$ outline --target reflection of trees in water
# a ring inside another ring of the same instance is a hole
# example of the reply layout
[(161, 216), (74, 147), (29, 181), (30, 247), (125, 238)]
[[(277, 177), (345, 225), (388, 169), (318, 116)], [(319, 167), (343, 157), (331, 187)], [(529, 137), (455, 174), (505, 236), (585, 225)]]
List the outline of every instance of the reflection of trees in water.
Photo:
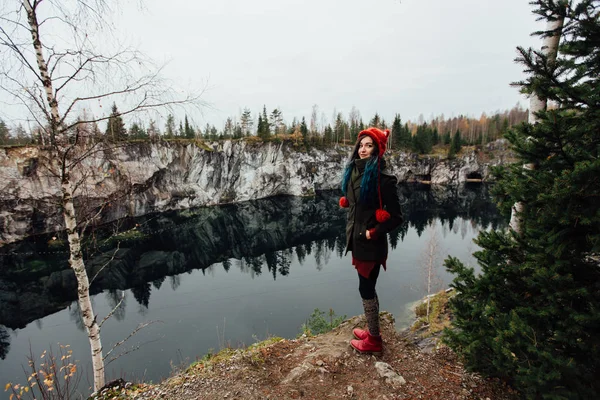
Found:
[(229, 259), (225, 260), (222, 263), (224, 269), (227, 273), (230, 270), (231, 266), (231, 260)]
[[(180, 285), (182, 272), (192, 273), (198, 269), (211, 273), (207, 268), (219, 268), (221, 263), (225, 271), (230, 271), (233, 264), (252, 277), (262, 275), (264, 266), (273, 278), (289, 275), (295, 256), (301, 265), (311, 260), (318, 270), (325, 268), (332, 254), (343, 258), (346, 244), (345, 232), (346, 212), (338, 207), (339, 194), (335, 192), (318, 193), (315, 198), (279, 197), (219, 207), (209, 207), (181, 212), (173, 212), (139, 218), (136, 222), (144, 236), (130, 242), (122, 242), (116, 255), (114, 249), (104, 249), (88, 260), (88, 265), (104, 267), (94, 283), (96, 292), (104, 290), (113, 291), (129, 287), (142, 312), (146, 312), (153, 287), (160, 290), (168, 276), (171, 288), (176, 291)], [(412, 226), (420, 237), (433, 221), (439, 220), (444, 237), (448, 232), (459, 232), (464, 238), (470, 226), (473, 230), (502, 227), (506, 225), (490, 200), (486, 187), (437, 189), (417, 190), (409, 186), (399, 186), (399, 192), (403, 201), (404, 222), (396, 231), (389, 234), (390, 248), (395, 249), (406, 236)], [(16, 288), (31, 287), (44, 287), (46, 297), (38, 296), (61, 310), (69, 300), (76, 298), (76, 282), (67, 278), (43, 280), (39, 277), (68, 271), (68, 255), (47, 257), (31, 255), (13, 255), (0, 258), (0, 280), (13, 279), (8, 285)], [(49, 251), (46, 237), (15, 246), (8, 251), (39, 254)], [(27, 274), (28, 268), (20, 268), (17, 275), (8, 275), (3, 271), (10, 271), (11, 266), (24, 266), (37, 264), (36, 273)], [(79, 328), (83, 330), (76, 301), (71, 306), (73, 318)], [(11, 310), (6, 310), (0, 322), (11, 328)], [(15, 325), (41, 318), (34, 314), (21, 318)]]
[(401, 234), (400, 229), (396, 229), (395, 231), (391, 232), (388, 236), (389, 243), (391, 248), (394, 249), (396, 248), (400, 240), (400, 236)]
[(277, 259), (278, 270), (279, 274), (286, 277), (289, 273), (290, 268), (293, 261), (293, 248), (288, 248), (290, 249), (285, 249), (278, 252), (277, 253), (278, 258)]
[(261, 275), (263, 265), (266, 264), (268, 270), (272, 275), (274, 280), (276, 280), (278, 274), (283, 276), (287, 276), (294, 259), (294, 247), (283, 249), (283, 250), (268, 252), (261, 256), (255, 257), (246, 257), (241, 260), (240, 269), (243, 272), (251, 271), (256, 275)]
[(335, 240), (335, 244), (336, 254), (337, 254), (339, 258), (343, 257), (345, 251), (346, 243), (346, 237), (345, 232), (342, 233), (336, 236)]
[(317, 270), (322, 270), (323, 266), (323, 262), (324, 254), (326, 247), (324, 244), (324, 240), (319, 240), (314, 242), (315, 244), (315, 254), (314, 256)]
[(0, 326), (0, 359), (4, 360), (10, 349), (10, 336), (5, 326), (1, 325)]
[(166, 278), (166, 276), (162, 276), (152, 281), (152, 284), (157, 290), (161, 288), (162, 285)]
[(181, 279), (179, 275), (175, 275), (173, 276), (169, 276), (170, 284), (171, 287), (173, 291), (177, 290), (177, 289), (181, 284)]
[(263, 260), (263, 256), (258, 256), (260, 257), (244, 257), (245, 264), (252, 274), (256, 276), (260, 275), (262, 271)]
[(274, 281), (276, 279), (277, 267), (277, 256), (275, 252), (268, 252), (264, 254), (264, 255), (268, 269), (268, 270), (272, 273)]
[(125, 317), (126, 312), (127, 296), (125, 292), (119, 290), (111, 289), (106, 292), (107, 303), (110, 308), (110, 310), (114, 310), (113, 316), (119, 321), (123, 321)]
[(149, 304), (149, 300), (152, 288), (150, 283), (146, 282), (147, 283), (140, 283), (130, 289), (134, 297), (140, 306), (147, 309)]
[(305, 259), (306, 255), (306, 251), (303, 245), (299, 245), (295, 247), (295, 249), (296, 255), (299, 262), (302, 265)]
[[(461, 238), (465, 238), (470, 229), (474, 232), (489, 228), (496, 229), (506, 226), (506, 221), (498, 213), (495, 206), (490, 200), (486, 186), (481, 185), (474, 187), (457, 187), (441, 190), (416, 190), (411, 187), (400, 187), (400, 193), (405, 201), (403, 208), (405, 221), (398, 229), (388, 235), (389, 242), (391, 249), (395, 249), (406, 236), (411, 226), (416, 232), (420, 238), (426, 229), (438, 221), (442, 227), (442, 233), (445, 238), (450, 230), (454, 234), (460, 234)], [(308, 255), (313, 255), (317, 270), (322, 270), (333, 252), (340, 258), (345, 254), (346, 238), (343, 229), (344, 223), (341, 230), (329, 236), (296, 245), (293, 249), (297, 257), (299, 264), (303, 265)], [(266, 262), (270, 272), (276, 271), (270, 266), (276, 262), (275, 254), (265, 253)], [(259, 260), (256, 260), (256, 271), (260, 271)]]
[[(197, 217), (198, 222), (173, 233), (160, 236), (161, 243), (151, 239), (152, 246), (176, 243), (176, 249), (186, 256), (178, 257), (186, 263), (185, 272), (192, 273), (190, 262), (201, 266), (202, 271), (211, 273), (208, 267), (215, 268), (219, 262), (228, 273), (235, 258), (240, 271), (255, 276), (262, 275), (264, 266), (274, 279), (288, 275), (295, 256), (302, 266), (310, 255), (317, 270), (322, 270), (328, 263), (332, 253), (343, 258), (346, 244), (345, 229), (345, 211), (338, 208), (338, 193), (321, 193), (314, 199), (305, 199), (285, 197), (268, 199), (236, 205), (189, 211), (184, 215)], [(489, 198), (487, 187), (480, 185), (476, 187), (428, 188), (422, 190), (409, 186), (399, 186), (399, 192), (403, 201), (404, 223), (395, 231), (389, 234), (390, 249), (395, 249), (406, 236), (411, 226), (420, 237), (435, 220), (440, 222), (444, 236), (450, 231), (465, 237), (470, 225), (473, 230), (496, 228), (505, 224)], [(131, 289), (137, 301), (144, 307), (148, 306), (151, 289), (150, 285), (137, 283)], [(177, 227), (178, 215), (162, 215), (164, 225)], [(152, 280), (154, 287), (158, 289), (165, 277)], [(154, 218), (154, 223), (161, 218)]]
[[(70, 320), (74, 322), (77, 329), (81, 331), (85, 331), (85, 324), (84, 324), (78, 301), (73, 301), (69, 307), (68, 306)], [(92, 304), (94, 307), (94, 300), (92, 296), (91, 302), (92, 300)]]
[[(495, 204), (491, 201), (488, 187), (484, 185), (460, 186), (441, 189), (437, 188), (425, 188), (425, 190), (416, 190), (410, 186), (400, 186), (400, 193), (407, 200), (404, 208), (405, 216), (410, 225), (414, 227), (420, 237), (424, 230), (434, 219), (438, 219), (443, 226), (447, 225), (449, 231), (458, 232), (454, 227), (456, 219), (469, 220), (479, 229), (496, 229), (506, 226), (506, 220), (497, 211)], [(461, 230), (461, 234), (466, 234), (462, 227), (456, 227)]]

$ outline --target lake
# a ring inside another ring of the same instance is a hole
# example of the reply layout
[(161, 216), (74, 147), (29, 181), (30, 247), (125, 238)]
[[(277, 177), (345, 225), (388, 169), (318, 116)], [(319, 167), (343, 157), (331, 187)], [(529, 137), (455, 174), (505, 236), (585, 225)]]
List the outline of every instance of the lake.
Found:
[[(158, 381), (206, 354), (226, 346), (246, 346), (271, 336), (294, 338), (300, 333), (301, 326), (316, 308), (349, 317), (363, 313), (356, 272), (351, 265), (351, 254), (343, 255), (346, 212), (338, 207), (339, 193), (321, 192), (313, 198), (279, 197), (228, 205), (157, 214), (126, 220), (97, 229), (86, 241), (86, 263), (93, 272), (93, 304), (99, 320), (112, 310), (124, 292), (124, 301), (102, 328), (102, 341), (105, 353), (142, 323), (153, 322), (112, 353), (117, 354), (140, 348), (107, 364), (107, 381), (120, 377), (130, 380)], [(25, 381), (23, 370), (30, 348), (36, 357), (51, 346), (56, 354), (60, 344), (70, 346), (83, 374), (81, 391), (92, 386), (89, 344), (81, 322), (75, 297), (76, 283), (67, 263), (68, 256), (62, 235), (42, 235), (0, 248), (0, 384)], [(424, 252), (432, 240), (436, 240), (440, 252), (437, 274), (440, 289), (447, 287), (451, 279), (441, 264), (447, 255), (458, 256), (466, 263), (476, 266), (471, 255), (478, 248), (472, 241), (479, 231), (505, 227), (508, 222), (498, 214), (485, 185), (470, 185), (447, 188), (399, 185), (405, 222), (389, 239), (388, 271), (381, 273), (377, 287), (381, 308), (395, 314), (398, 329), (408, 326), (414, 316), (407, 307), (425, 295)], [(3, 391), (0, 398), (9, 398)]]

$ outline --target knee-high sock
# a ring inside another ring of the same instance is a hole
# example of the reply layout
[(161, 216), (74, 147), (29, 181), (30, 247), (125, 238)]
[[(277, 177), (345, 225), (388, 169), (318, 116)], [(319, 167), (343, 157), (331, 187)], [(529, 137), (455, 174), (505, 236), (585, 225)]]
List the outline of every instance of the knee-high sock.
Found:
[(369, 331), (372, 336), (380, 336), (379, 311), (379, 304), (377, 296), (372, 299), (363, 299), (363, 305)]

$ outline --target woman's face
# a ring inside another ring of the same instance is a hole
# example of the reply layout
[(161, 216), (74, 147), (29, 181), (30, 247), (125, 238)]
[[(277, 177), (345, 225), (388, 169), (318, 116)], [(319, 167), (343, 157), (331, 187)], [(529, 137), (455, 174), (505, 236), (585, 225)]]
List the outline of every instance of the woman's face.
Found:
[(369, 136), (364, 136), (359, 143), (358, 154), (361, 160), (362, 159), (367, 158), (371, 156), (373, 152), (375, 146), (371, 137)]

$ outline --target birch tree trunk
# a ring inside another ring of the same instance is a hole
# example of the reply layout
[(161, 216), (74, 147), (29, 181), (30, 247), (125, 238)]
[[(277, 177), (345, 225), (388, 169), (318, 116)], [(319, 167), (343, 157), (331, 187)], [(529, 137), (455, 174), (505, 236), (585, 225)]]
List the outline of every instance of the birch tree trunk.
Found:
[[(47, 158), (42, 163), (51, 179), (56, 179), (68, 239), (70, 255), (69, 262), (78, 283), (78, 301), (91, 348), (95, 392), (105, 385), (105, 366), (100, 334), (101, 325), (111, 313), (99, 323), (93, 309), (89, 291), (90, 285), (82, 253), (82, 227), (91, 222), (75, 208), (74, 200), (85, 183), (86, 175), (77, 175), (84, 159), (90, 155), (85, 146), (91, 135), (81, 135), (80, 125), (110, 120), (110, 115), (86, 116), (85, 111), (102, 102), (116, 104), (117, 99), (129, 104), (122, 115), (132, 114), (169, 106), (198, 105), (200, 96), (178, 94), (189, 92), (175, 90), (172, 84), (162, 84), (159, 71), (150, 63), (143, 62), (144, 57), (138, 51), (121, 48), (107, 55), (101, 54), (95, 42), (105, 38), (94, 35), (110, 24), (104, 17), (109, 10), (106, 0), (64, 2), (52, 0), (19, 0), (15, 2), (0, 2), (1, 27), (0, 38), (4, 58), (0, 64), (0, 75), (4, 76), (0, 90), (14, 96), (36, 121)], [(84, 109), (83, 118), (72, 116)]]
[(67, 232), (70, 254), (69, 263), (75, 274), (78, 285), (78, 301), (80, 308), (83, 321), (87, 332), (91, 350), (94, 382), (94, 392), (103, 387), (105, 383), (105, 372), (102, 347), (100, 336), (100, 329), (95, 316), (90, 297), (89, 286), (89, 281), (82, 254), (80, 236), (77, 230), (77, 221), (73, 198), (73, 186), (69, 180), (68, 172), (66, 172), (61, 186), (62, 194), (63, 215)]
[(105, 385), (105, 376), (104, 365), (100, 335), (100, 329), (95, 317), (90, 298), (89, 287), (89, 281), (82, 256), (80, 236), (77, 230), (77, 220), (73, 197), (74, 187), (67, 164), (69, 163), (68, 152), (69, 143), (65, 133), (60, 134), (59, 128), (61, 124), (61, 118), (52, 80), (48, 72), (48, 63), (44, 56), (42, 43), (39, 33), (39, 25), (36, 11), (39, 1), (30, 2), (29, 0), (21, 0), (26, 11), (38, 68), (41, 80), (45, 90), (46, 98), (50, 111), (46, 116), (50, 124), (50, 143), (60, 171), (63, 214), (65, 225), (67, 231), (70, 255), (69, 263), (75, 274), (78, 285), (78, 299), (91, 350), (95, 392)]
[[(558, 50), (558, 46), (564, 21), (564, 17), (559, 17), (553, 21), (548, 21), (546, 28), (547, 31), (553, 31), (554, 34), (545, 38), (542, 45), (541, 53), (548, 57), (549, 65), (553, 64), (556, 59)], [(528, 121), (532, 125), (537, 123), (537, 113), (546, 109), (547, 105), (546, 99), (539, 98), (535, 92), (530, 95), (530, 101)], [(522, 232), (522, 220), (521, 216), (525, 210), (525, 206), (523, 202), (517, 202), (512, 206), (511, 215), (509, 226), (515, 232), (520, 235)], [(531, 170), (535, 169), (535, 163), (523, 164), (523, 169)]]

